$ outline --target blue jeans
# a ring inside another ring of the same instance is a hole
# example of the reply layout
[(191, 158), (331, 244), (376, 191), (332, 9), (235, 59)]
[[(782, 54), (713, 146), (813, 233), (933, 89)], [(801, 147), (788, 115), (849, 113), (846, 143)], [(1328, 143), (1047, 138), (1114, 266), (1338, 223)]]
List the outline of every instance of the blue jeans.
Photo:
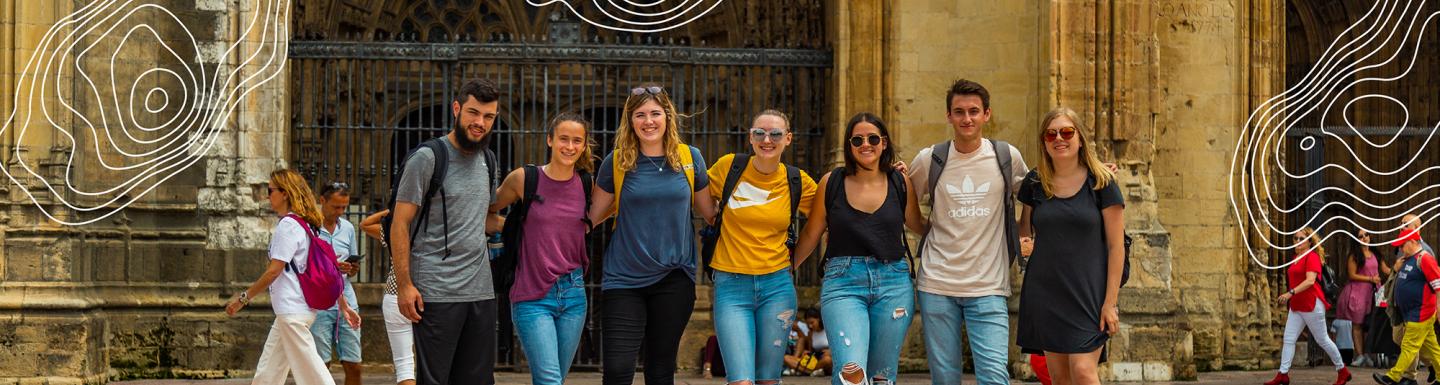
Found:
[(740, 274), (716, 271), (714, 279), (714, 301), (713, 308), (717, 337), (726, 369), (727, 382), (780, 380), (791, 325), (794, 319), (797, 301), (791, 269), (787, 268), (772, 273), (761, 275)]
[(825, 264), (821, 295), (822, 317), (830, 344), (835, 369), (831, 384), (841, 385), (843, 367), (850, 363), (858, 365), (876, 384), (894, 383), (901, 349), (913, 316), (914, 292), (907, 263), (903, 260), (887, 262), (868, 257), (831, 257)]
[(980, 297), (954, 297), (920, 292), (919, 301), (932, 384), (937, 385), (959, 385), (963, 366), (960, 328), (965, 325), (970, 343), (978, 383), (982, 385), (1009, 384), (1007, 365), (1009, 348), (1009, 315), (1006, 297), (997, 295)]
[(520, 302), (512, 305), (512, 318), (532, 374), (532, 383), (538, 385), (562, 384), (572, 364), (586, 319), (587, 302), (582, 268), (578, 268), (560, 277), (541, 299)]
[[(316, 349), (322, 361), (328, 363), (332, 356), (332, 349), (338, 352), (339, 361), (357, 363), (362, 362), (360, 339), (360, 329), (351, 328), (340, 314), (339, 303), (327, 310), (317, 311), (315, 320), (311, 327), (311, 333), (316, 345)], [(353, 286), (347, 279), (344, 285), (343, 296), (351, 309), (358, 312), (358, 304)]]

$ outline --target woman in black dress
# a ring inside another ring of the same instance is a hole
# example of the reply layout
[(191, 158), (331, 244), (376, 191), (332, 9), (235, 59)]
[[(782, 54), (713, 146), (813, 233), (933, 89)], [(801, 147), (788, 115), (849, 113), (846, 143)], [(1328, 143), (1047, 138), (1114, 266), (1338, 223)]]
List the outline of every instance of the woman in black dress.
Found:
[(1095, 368), (1103, 359), (1103, 345), (1119, 329), (1118, 294), (1123, 266), (1123, 198), (1111, 172), (1100, 162), (1086, 136), (1086, 130), (1075, 111), (1062, 107), (1052, 111), (1044, 117), (1040, 137), (1044, 145), (1044, 156), (1039, 167), (1029, 173), (1018, 192), (1018, 199), (1024, 204), (1021, 219), (1022, 255), (1030, 256), (1022, 287), (1018, 325), (1017, 343), (1025, 352), (1044, 352), (1055, 385), (1100, 384)]

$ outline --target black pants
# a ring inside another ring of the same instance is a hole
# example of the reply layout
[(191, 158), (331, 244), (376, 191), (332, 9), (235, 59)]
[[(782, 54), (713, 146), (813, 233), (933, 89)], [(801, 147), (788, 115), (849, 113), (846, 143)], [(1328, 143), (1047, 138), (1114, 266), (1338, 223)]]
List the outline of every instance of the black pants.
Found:
[(425, 303), (420, 322), (413, 324), (416, 356), (416, 375), (418, 384), (428, 385), (473, 384), (491, 385), (495, 383), (494, 368), (496, 357), (496, 299), (471, 302), (447, 303)]
[(673, 385), (680, 340), (688, 323), (696, 299), (695, 283), (684, 273), (676, 269), (658, 282), (650, 286), (636, 289), (613, 289), (603, 291), (603, 385), (628, 385), (633, 383), (637, 357), (644, 346), (645, 384), (650, 385)]

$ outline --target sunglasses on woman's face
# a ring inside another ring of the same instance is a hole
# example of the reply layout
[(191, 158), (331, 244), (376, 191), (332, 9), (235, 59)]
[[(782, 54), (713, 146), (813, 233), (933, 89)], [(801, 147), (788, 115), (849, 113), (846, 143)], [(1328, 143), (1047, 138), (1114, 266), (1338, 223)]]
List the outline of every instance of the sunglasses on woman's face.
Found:
[(1059, 138), (1067, 141), (1073, 138), (1076, 134), (1075, 128), (1071, 127), (1065, 127), (1058, 130), (1050, 129), (1046, 129), (1043, 136), (1045, 142), (1052, 142)]
[(875, 134), (870, 134), (868, 135), (856, 135), (849, 138), (849, 142), (852, 147), (859, 147), (868, 142), (872, 146), (878, 146), (885, 137)]
[(750, 139), (755, 142), (763, 142), (768, 137), (773, 142), (777, 142), (783, 138), (786, 133), (783, 129), (772, 129), (768, 130), (757, 127), (750, 130)]
[(656, 86), (651, 86), (647, 87), (636, 87), (631, 90), (632, 95), (636, 96), (640, 96), (646, 94), (656, 95), (660, 95), (664, 92), (663, 88)]

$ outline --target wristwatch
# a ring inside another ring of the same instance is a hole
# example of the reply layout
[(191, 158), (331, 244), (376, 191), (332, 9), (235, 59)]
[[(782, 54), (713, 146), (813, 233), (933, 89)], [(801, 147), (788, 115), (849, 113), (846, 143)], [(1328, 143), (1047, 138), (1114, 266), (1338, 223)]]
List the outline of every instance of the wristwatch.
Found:
[(247, 291), (241, 291), (237, 297), (237, 301), (244, 305), (248, 305), (250, 301), (250, 299)]

